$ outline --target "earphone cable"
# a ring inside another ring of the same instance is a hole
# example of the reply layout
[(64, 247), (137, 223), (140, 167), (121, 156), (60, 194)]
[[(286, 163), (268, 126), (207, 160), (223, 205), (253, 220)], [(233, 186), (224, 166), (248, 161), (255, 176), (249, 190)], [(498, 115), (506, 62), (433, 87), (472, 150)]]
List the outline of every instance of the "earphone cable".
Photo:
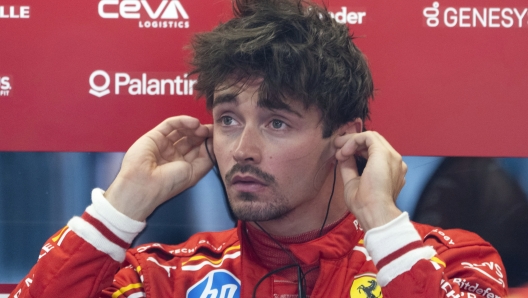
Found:
[[(213, 165), (213, 170), (220, 182), (220, 183), (224, 197), (224, 200), (228, 201), (228, 197), (226, 188), (221, 176), (219, 168), (218, 163), (213, 159), (208, 147), (207, 142), (210, 139), (206, 137), (205, 142), (205, 148), (208, 156)], [(237, 222), (236, 218), (233, 213), (231, 208), (230, 207), (228, 202), (227, 204), (228, 208), (231, 219), (233, 219), (235, 223), (235, 227), (237, 226)]]
[(283, 270), (294, 267), (299, 266), (298, 264), (291, 264), (273, 270), (265, 274), (257, 283), (254, 288), (252, 296), (254, 298), (256, 297), (256, 293), (258, 288), (263, 281), (272, 275)]
[[(255, 220), (254, 222), (268, 237), (270, 239), (280, 248), (285, 252), (294, 263), (295, 264), (286, 265), (291, 267), (296, 266), (297, 266), (297, 275), (298, 289), (299, 297), (302, 298), (306, 297), (305, 294), (306, 290), (305, 289), (305, 279), (304, 277), (305, 275), (300, 265), (290, 251), (288, 250), (270, 234), (257, 222)], [(285, 269), (287, 268), (283, 268), (283, 270)]]
[(326, 212), (325, 217), (325, 218), (319, 232), (319, 237), (323, 236), (322, 235), (323, 230), (329, 215), (329, 212), (330, 206), (334, 193), (336, 182), (337, 167), (338, 161), (336, 160), (335, 162), (333, 174), (333, 181), (331, 193), (328, 203)]
[(282, 250), (284, 251), (295, 264), (294, 265), (300, 266), (296, 259), (295, 258), (291, 253), (290, 251), (289, 251), (279, 242), (270, 234), (257, 222), (255, 220), (254, 222), (268, 237), (269, 238)]

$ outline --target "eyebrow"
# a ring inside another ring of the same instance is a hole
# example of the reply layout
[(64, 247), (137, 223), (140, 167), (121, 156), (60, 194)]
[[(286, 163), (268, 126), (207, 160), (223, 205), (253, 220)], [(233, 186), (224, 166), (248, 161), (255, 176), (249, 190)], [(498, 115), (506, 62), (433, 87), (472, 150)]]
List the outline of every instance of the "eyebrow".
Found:
[(220, 104), (227, 103), (233, 103), (237, 104), (238, 102), (237, 98), (237, 94), (231, 93), (224, 93), (216, 96), (215, 96), (213, 101), (212, 108), (213, 108)]
[[(292, 109), (291, 106), (286, 103), (281, 101), (277, 102), (268, 102), (260, 98), (257, 104), (258, 107), (267, 109), (272, 110), (278, 110), (287, 112), (295, 115), (300, 118), (304, 118), (300, 113)], [(214, 97), (212, 108), (214, 108), (218, 105), (225, 103), (233, 103), (238, 105), (238, 94), (234, 93), (224, 93), (218, 95)]]

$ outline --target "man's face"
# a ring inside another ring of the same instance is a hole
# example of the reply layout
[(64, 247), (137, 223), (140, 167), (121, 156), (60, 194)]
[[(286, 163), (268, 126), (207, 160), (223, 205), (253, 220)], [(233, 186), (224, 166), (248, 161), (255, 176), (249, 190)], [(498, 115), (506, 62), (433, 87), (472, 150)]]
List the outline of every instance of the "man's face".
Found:
[(214, 120), (214, 151), (226, 188), (232, 210), (239, 219), (249, 221), (262, 221), (282, 218), (288, 215), (302, 214), (316, 200), (320, 197), (319, 191), (329, 172), (331, 173), (334, 150), (331, 144), (331, 138), (323, 139), (321, 113), (315, 106), (305, 110), (303, 103), (293, 100), (289, 101), (286, 108), (270, 109), (259, 106), (259, 98), (258, 89), (261, 81), (257, 80), (248, 84), (239, 92), (241, 85), (236, 85), (227, 89), (215, 92), (212, 112)]

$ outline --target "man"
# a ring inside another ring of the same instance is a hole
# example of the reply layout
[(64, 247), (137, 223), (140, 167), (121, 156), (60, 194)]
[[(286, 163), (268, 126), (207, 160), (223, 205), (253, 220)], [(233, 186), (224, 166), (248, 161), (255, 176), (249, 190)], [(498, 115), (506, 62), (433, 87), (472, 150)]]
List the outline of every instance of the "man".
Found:
[[(351, 41), (346, 28), (333, 21), (325, 10), (304, 2), (284, 0), (238, 1), (234, 4), (235, 18), (194, 40), (194, 73), (198, 74), (197, 90), (205, 97), (214, 119), (213, 125), (204, 125), (192, 117), (179, 116), (168, 119), (136, 141), (125, 155), (120, 172), (106, 192), (96, 189), (92, 195), (93, 203), (80, 218), (74, 218), (45, 244), (38, 263), (12, 294), (16, 297), (223, 297), (503, 297), (507, 291), (506, 279), (500, 258), (492, 247), (474, 234), (458, 231), (446, 231), (410, 222), (407, 215), (396, 208), (394, 202), (405, 181), (406, 166), (399, 155), (381, 135), (363, 130), (363, 122), (368, 116), (368, 101), (374, 90), (365, 58)], [(162, 203), (193, 185), (211, 169), (217, 163), (233, 212), (240, 220), (236, 229), (222, 232), (197, 234), (181, 245), (149, 244), (125, 251), (144, 226), (146, 218)], [(360, 177), (356, 157), (368, 159)]]

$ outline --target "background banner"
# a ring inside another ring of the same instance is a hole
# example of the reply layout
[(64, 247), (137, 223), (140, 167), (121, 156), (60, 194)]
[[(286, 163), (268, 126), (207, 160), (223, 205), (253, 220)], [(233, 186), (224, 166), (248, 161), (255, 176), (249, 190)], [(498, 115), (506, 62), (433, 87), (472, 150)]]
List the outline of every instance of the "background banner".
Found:
[[(188, 77), (190, 52), (186, 47), (194, 33), (211, 30), (217, 23), (231, 18), (231, 4), (229, 0), (210, 1), (200, 0), (112, 0), (72, 1), (0, 0), (0, 151), (124, 151), (141, 135), (167, 117), (187, 113), (208, 122), (212, 119), (205, 109), (203, 100), (196, 101), (192, 87), (195, 78)], [(402, 155), (476, 156), (528, 157), (528, 54), (528, 3), (518, 0), (439, 0), (407, 0), (405, 4), (374, 0), (328, 0), (327, 5), (337, 21), (347, 24), (356, 37), (355, 42), (367, 56), (373, 72), (376, 94), (372, 107), (372, 120), (366, 127), (381, 132)]]

